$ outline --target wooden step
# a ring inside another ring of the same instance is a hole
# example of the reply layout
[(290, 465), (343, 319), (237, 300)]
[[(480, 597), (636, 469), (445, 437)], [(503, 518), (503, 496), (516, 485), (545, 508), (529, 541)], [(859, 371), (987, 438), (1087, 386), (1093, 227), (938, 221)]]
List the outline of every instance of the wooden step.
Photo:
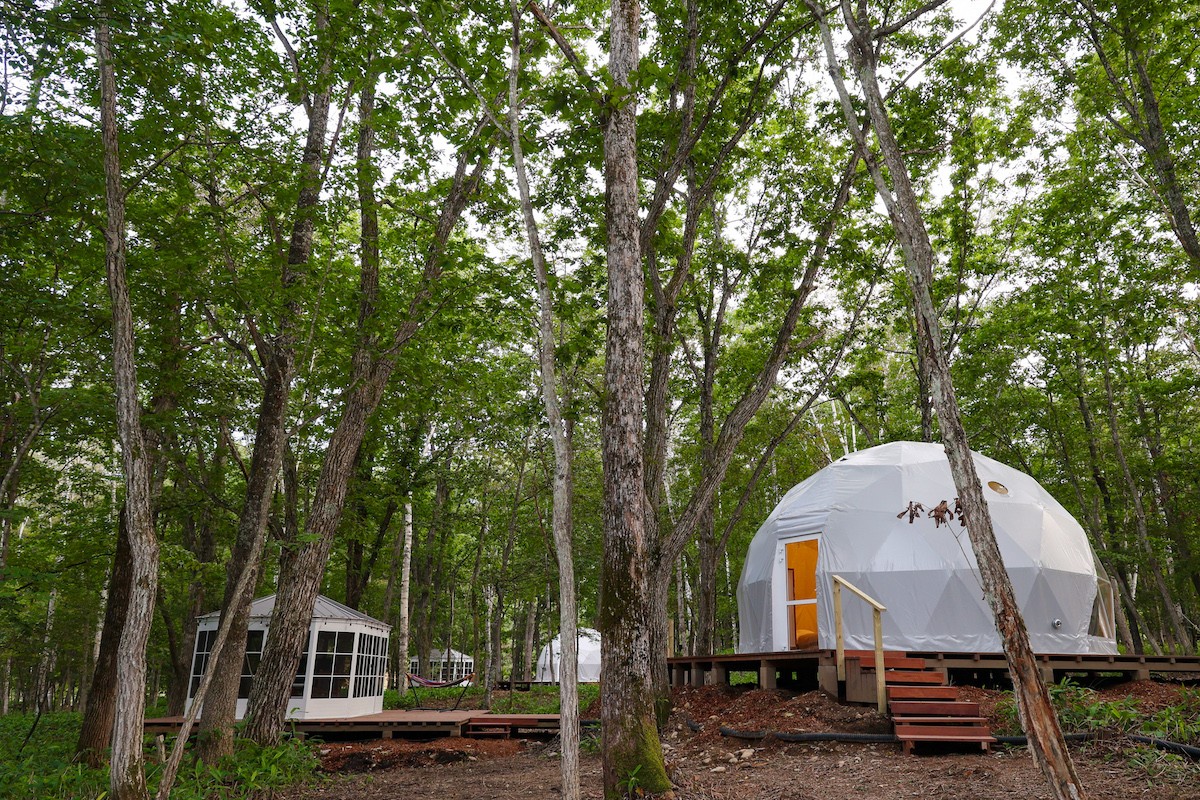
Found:
[[(925, 670), (927, 666), (924, 659), (895, 656), (884, 656), (884, 670)], [(874, 671), (875, 667), (874, 653), (862, 656), (847, 656), (848, 661), (852, 660), (858, 662), (859, 668), (865, 671)]]
[(918, 685), (945, 685), (945, 679), (943, 675), (937, 672), (927, 672), (907, 670), (890, 670), (885, 672), (885, 681), (887, 685), (901, 685), (905, 684)]
[(957, 700), (958, 694), (957, 688), (953, 686), (928, 686), (917, 685), (913, 686), (887, 686), (887, 697), (889, 701), (902, 700), (948, 700), (953, 701)]
[(895, 731), (897, 737), (902, 743), (905, 753), (912, 753), (914, 743), (923, 742), (932, 743), (979, 744), (985, 752), (990, 751), (990, 745), (996, 741), (987, 728), (966, 726), (910, 725), (897, 725)]
[(513, 725), (504, 722), (486, 721), (477, 720), (468, 722), (464, 730), (464, 735), (470, 738), (511, 738)]
[(987, 719), (983, 717), (959, 716), (893, 716), (892, 720), (895, 726), (906, 725), (944, 725), (987, 726)]
[(912, 716), (928, 714), (932, 715), (974, 717), (979, 716), (979, 702), (926, 700), (893, 700), (889, 705), (890, 713), (894, 716)]
[(962, 725), (896, 724), (895, 733), (898, 738), (903, 739), (907, 738), (924, 741), (995, 741), (989, 729), (976, 726)]

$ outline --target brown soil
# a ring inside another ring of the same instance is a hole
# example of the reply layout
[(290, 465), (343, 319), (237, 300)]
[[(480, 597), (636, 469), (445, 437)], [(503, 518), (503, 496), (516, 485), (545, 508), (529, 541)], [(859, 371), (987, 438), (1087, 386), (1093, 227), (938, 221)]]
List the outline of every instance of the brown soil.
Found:
[[(965, 752), (904, 755), (896, 744), (788, 743), (776, 739), (742, 740), (720, 735), (720, 725), (739, 731), (831, 732), (887, 733), (888, 725), (871, 708), (840, 705), (818, 692), (795, 695), (785, 692), (706, 687), (681, 689), (675, 694), (676, 710), (664, 739), (664, 748), (680, 800), (863, 800), (906, 797), (975, 800), (1034, 800), (1051, 797), (1027, 750), (999, 748), (992, 755)], [(424, 797), (440, 800), (506, 800), (510, 798), (552, 798), (558, 794), (558, 761), (555, 743), (445, 739), (427, 743), (384, 741), (324, 745), (323, 768), (336, 776), (294, 794), (293, 800)], [(1153, 775), (1133, 765), (1117, 740), (1071, 747), (1081, 779), (1092, 800), (1200, 800), (1200, 766), (1192, 765)], [(1102, 700), (1134, 696), (1146, 714), (1181, 701), (1177, 685), (1133, 682), (1101, 691)], [(582, 760), (583, 797), (591, 799), (602, 797), (599, 756), (585, 754)], [(963, 687), (963, 699), (979, 701), (984, 714), (992, 717), (1000, 692)]]

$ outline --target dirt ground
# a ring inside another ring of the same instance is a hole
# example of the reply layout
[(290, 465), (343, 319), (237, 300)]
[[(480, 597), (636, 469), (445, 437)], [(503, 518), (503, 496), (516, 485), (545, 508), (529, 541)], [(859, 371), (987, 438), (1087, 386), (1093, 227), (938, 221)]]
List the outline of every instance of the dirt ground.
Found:
[[(889, 733), (890, 727), (872, 708), (840, 705), (817, 691), (795, 695), (785, 692), (706, 687), (678, 689), (670, 728), (663, 743), (679, 800), (862, 800), (866, 798), (939, 798), (971, 800), (1035, 800), (1050, 796), (1026, 749), (997, 748), (990, 756), (977, 752), (903, 754), (896, 744), (787, 743), (777, 739), (743, 740), (721, 735), (719, 727), (742, 731)], [(327, 744), (322, 747), (323, 767), (330, 777), (293, 795), (292, 800), (341, 800), (425, 796), (437, 800), (507, 800), (511, 798), (554, 798), (558, 793), (558, 762), (555, 742), (538, 742), (443, 739), (430, 742), (381, 741)], [(1081, 778), (1092, 800), (1200, 800), (1200, 766), (1177, 768), (1156, 778), (1131, 764), (1117, 740), (1071, 746)], [(1178, 702), (1178, 687), (1150, 682), (1114, 686), (1100, 692), (1104, 699), (1136, 696), (1144, 713)], [(583, 797), (601, 798), (600, 759), (592, 752), (582, 758)], [(963, 699), (980, 700), (984, 715), (993, 715), (999, 692), (966, 688)]]

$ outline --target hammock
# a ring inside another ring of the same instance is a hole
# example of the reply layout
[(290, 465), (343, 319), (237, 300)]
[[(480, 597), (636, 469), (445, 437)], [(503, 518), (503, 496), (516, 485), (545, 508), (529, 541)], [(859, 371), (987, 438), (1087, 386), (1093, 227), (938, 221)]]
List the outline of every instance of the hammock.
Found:
[(458, 679), (450, 681), (437, 681), (409, 673), (406, 673), (410, 691), (413, 693), (415, 708), (421, 710), (446, 710), (444, 709), (425, 709), (420, 706), (419, 697), (416, 690), (418, 686), (425, 688), (446, 688), (462, 684), (462, 691), (459, 695), (452, 710), (457, 710), (467, 690), (476, 677), (474, 672)]

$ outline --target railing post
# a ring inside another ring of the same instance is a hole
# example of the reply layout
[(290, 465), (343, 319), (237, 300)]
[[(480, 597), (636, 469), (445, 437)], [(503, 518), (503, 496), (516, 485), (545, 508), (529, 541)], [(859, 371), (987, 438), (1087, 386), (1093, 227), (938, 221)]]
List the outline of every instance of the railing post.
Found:
[(835, 619), (836, 654), (837, 677), (839, 682), (846, 681), (844, 650), (843, 621), (841, 598), (841, 584), (835, 575), (833, 582), (833, 592)]
[(881, 611), (877, 608), (873, 608), (874, 628), (876, 686), (878, 710), (881, 715), (885, 716), (887, 700), (886, 695), (886, 687), (884, 669), (883, 640), (882, 632)]

